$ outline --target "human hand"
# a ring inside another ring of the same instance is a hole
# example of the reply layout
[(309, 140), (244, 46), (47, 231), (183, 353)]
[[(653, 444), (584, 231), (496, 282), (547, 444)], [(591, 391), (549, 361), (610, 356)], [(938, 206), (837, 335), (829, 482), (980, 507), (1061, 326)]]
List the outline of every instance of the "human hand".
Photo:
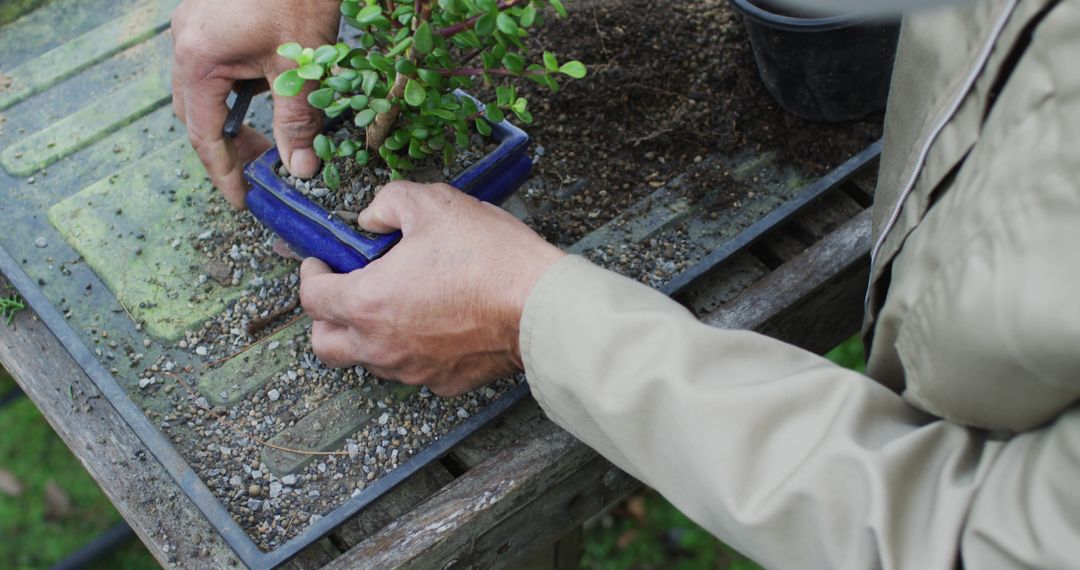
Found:
[(541, 275), (565, 254), (504, 210), (444, 185), (426, 185), (394, 181), (384, 187), (357, 220), (362, 228), (383, 234), (400, 228), (404, 238), (385, 255), (362, 269), (343, 275), (335, 274), (319, 260), (309, 257), (301, 266), (301, 303), (313, 320), (312, 343), (316, 355), (329, 366), (363, 365), (378, 376), (428, 386), (434, 393), (445, 396), (457, 395), (523, 368), (519, 345), (519, 325), (526, 298)]
[[(184, 0), (173, 14), (172, 33), (174, 48), (172, 79), (174, 113), (187, 127), (190, 140), (214, 183), (234, 207), (242, 209), (247, 186), (242, 176), (243, 165), (270, 146), (269, 140), (247, 126), (242, 128), (235, 142), (223, 136), (222, 128), (228, 113), (226, 100), (236, 81), (248, 79), (266, 80), (268, 86), (281, 73), (293, 67), (294, 63), (275, 53), (279, 44), (294, 41), (310, 47), (336, 42), (340, 17), (340, 0), (235, 0), (231, 2), (215, 2), (208, 0)], [(283, 161), (294, 175), (307, 178), (317, 173), (319, 162), (311, 142), (321, 127), (321, 112), (307, 104), (306, 96), (282, 97), (274, 96), (273, 131)]]

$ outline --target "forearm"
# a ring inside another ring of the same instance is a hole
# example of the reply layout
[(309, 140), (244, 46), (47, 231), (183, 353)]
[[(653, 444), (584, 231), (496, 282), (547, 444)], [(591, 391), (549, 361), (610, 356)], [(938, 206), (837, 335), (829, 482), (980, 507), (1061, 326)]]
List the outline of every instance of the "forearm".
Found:
[(530, 386), (552, 419), (632, 474), (662, 492), (693, 519), (744, 552), (770, 567), (950, 566), (956, 559), (959, 537), (970, 502), (1001, 444), (985, 442), (980, 433), (937, 421), (906, 406), (900, 397), (861, 375), (840, 368), (812, 354), (753, 333), (713, 329), (697, 322), (686, 310), (658, 293), (572, 258), (559, 262), (541, 279), (528, 301), (522, 323), (522, 349)]

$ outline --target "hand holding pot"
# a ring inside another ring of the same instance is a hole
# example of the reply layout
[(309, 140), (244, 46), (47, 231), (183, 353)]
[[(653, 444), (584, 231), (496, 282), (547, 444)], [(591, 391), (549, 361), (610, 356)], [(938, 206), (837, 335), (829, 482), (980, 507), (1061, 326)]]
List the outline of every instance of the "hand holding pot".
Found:
[[(309, 47), (336, 42), (340, 17), (340, 0), (316, 0), (301, 2), (289, 0), (239, 0), (231, 2), (213, 2), (209, 0), (185, 0), (173, 14), (172, 25), (174, 52), (172, 89), (174, 114), (187, 125), (190, 140), (214, 183), (234, 207), (242, 208), (247, 187), (242, 175), (243, 164), (271, 146), (265, 138), (245, 125), (234, 143), (222, 135), (222, 128), (228, 113), (226, 100), (236, 81), (247, 79), (265, 79), (270, 84), (278, 75), (294, 66), (292, 62), (276, 54), (277, 45), (293, 41)], [(321, 128), (321, 112), (308, 105), (305, 97), (279, 97), (275, 95), (273, 124), (275, 137), (283, 160), (293, 174), (303, 177), (313, 176), (320, 166), (312, 147), (312, 140)]]
[(314, 321), (312, 332), (313, 350), (328, 366), (364, 365), (375, 374), (410, 384), (423, 384), (439, 395), (457, 395), (523, 368), (518, 341), (520, 320), (526, 298), (539, 278), (563, 253), (502, 209), (480, 201), (448, 186), (395, 182), (387, 185), (359, 216), (359, 225), (369, 231), (386, 233), (400, 228), (404, 237), (389, 253), (362, 269), (346, 275), (334, 274), (319, 260), (309, 257), (301, 267), (301, 303)]

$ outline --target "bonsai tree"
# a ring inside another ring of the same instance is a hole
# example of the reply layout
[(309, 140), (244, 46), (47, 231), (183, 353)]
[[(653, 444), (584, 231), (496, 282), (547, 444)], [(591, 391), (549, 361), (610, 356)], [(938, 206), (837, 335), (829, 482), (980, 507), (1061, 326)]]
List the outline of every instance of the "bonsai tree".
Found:
[[(341, 11), (348, 23), (362, 32), (355, 48), (342, 43), (311, 48), (291, 42), (280, 46), (277, 53), (296, 62), (297, 67), (278, 76), (272, 88), (283, 96), (297, 96), (308, 81), (318, 81), (320, 86), (308, 95), (308, 102), (332, 118), (352, 110), (355, 126), (365, 129), (364, 140), (332, 140), (320, 134), (314, 142), (315, 152), (324, 160), (323, 179), (328, 187), (335, 190), (341, 182), (333, 157), (350, 157), (363, 166), (376, 155), (389, 167), (395, 180), (414, 167), (414, 161), (439, 154), (448, 165), (456, 148), (467, 147), (472, 130), (486, 136), (492, 132), (488, 121), (500, 122), (510, 113), (526, 124), (532, 121), (527, 99), (519, 97), (511, 81), (522, 77), (558, 91), (560, 75), (576, 79), (584, 77), (587, 69), (580, 61), (559, 62), (554, 54), (544, 51), (540, 63), (527, 61), (524, 41), (529, 29), (542, 23), (541, 11), (549, 4), (561, 18), (567, 16), (562, 0), (415, 0), (407, 3), (394, 0), (342, 0)], [(474, 89), (477, 78), (494, 89), (495, 100), (479, 108), (472, 100), (454, 96), (455, 88)]]

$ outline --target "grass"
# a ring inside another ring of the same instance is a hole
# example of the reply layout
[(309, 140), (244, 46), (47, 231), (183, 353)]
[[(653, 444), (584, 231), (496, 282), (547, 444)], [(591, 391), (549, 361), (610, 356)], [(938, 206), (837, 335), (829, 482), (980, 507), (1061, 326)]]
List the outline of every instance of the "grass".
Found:
[[(0, 568), (25, 569), (49, 567), (88, 542), (121, 518), (94, 482), (28, 399), (22, 398), (0, 411), (0, 467), (13, 473), (27, 487), (22, 495), (14, 498), (0, 493)], [(647, 491), (632, 497), (603, 517), (586, 532), (581, 567), (596, 570), (752, 570), (760, 567), (722, 543), (689, 519), (655, 492)], [(138, 540), (134, 539), (94, 567), (100, 569), (157, 569), (156, 563)], [(44, 514), (44, 488), (51, 480), (69, 494), (73, 508), (69, 516), (57, 521), (46, 520)], [(862, 343), (853, 337), (829, 353), (826, 357), (841, 365), (860, 371), (864, 369)], [(15, 386), (7, 373), (0, 367), (0, 397)]]

